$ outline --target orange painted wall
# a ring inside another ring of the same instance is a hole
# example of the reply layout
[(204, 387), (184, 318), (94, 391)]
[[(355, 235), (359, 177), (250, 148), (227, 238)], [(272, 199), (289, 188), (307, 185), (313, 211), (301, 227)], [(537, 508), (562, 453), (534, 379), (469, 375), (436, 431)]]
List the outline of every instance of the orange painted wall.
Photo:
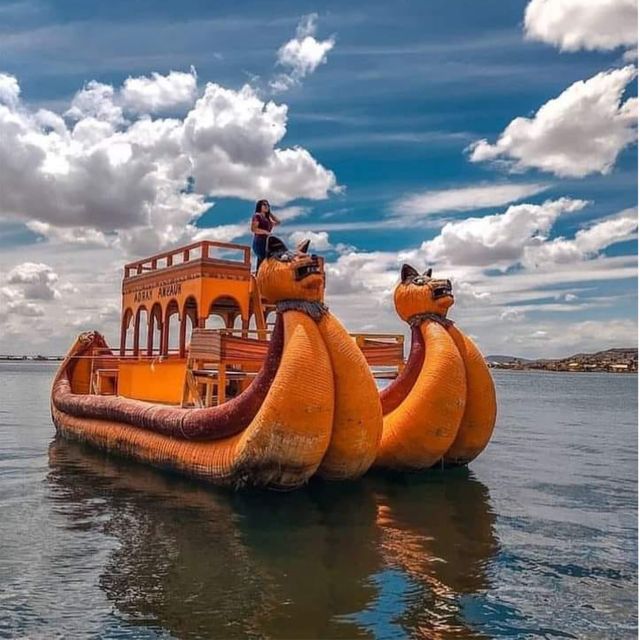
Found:
[(123, 362), (119, 363), (118, 386), (118, 392), (120, 396), (141, 400), (171, 404), (181, 404), (186, 371), (186, 359), (173, 359), (159, 362)]

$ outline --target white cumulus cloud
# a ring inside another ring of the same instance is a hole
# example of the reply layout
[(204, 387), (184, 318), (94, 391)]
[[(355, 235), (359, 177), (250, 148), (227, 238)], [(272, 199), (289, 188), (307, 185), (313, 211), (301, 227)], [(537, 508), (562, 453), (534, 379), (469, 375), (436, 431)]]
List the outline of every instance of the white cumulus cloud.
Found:
[(20, 88), (16, 78), (13, 76), (8, 74), (0, 73), (0, 102), (14, 107), (18, 102), (20, 92)]
[(68, 117), (75, 120), (80, 120), (91, 118), (109, 123), (113, 125), (122, 124), (124, 121), (122, 109), (116, 102), (116, 93), (113, 86), (95, 81), (90, 81), (83, 88), (75, 94), (70, 107), (65, 114)]
[[(287, 125), (287, 105), (262, 100), (249, 85), (235, 91), (210, 82), (183, 118), (155, 118), (147, 112), (125, 121), (117, 88), (92, 81), (76, 94), (64, 117), (47, 110), (31, 111), (20, 99), (18, 80), (5, 74), (0, 80), (0, 217), (26, 221), (38, 234), (62, 242), (103, 244), (115, 234), (118, 246), (137, 256), (191, 240), (198, 231), (194, 222), (212, 206), (207, 197), (236, 197), (252, 201), (265, 196), (278, 206), (298, 198), (323, 199), (337, 189), (335, 174), (318, 163), (304, 147), (280, 147)], [(177, 75), (153, 76), (148, 83), (134, 85), (150, 91), (136, 94), (141, 109), (145, 100), (149, 110), (170, 104), (159, 85)], [(196, 78), (194, 73), (188, 75), (187, 94)]]
[(185, 119), (182, 144), (190, 158), (196, 188), (214, 196), (233, 196), (254, 201), (266, 194), (272, 204), (281, 205), (295, 198), (322, 199), (337, 188), (334, 174), (318, 164), (308, 151), (300, 147), (284, 148), (275, 147), (286, 133), (287, 106), (262, 101), (251, 87), (247, 85), (237, 92), (214, 84), (208, 84), (203, 95)]
[(510, 322), (521, 322), (524, 320), (525, 316), (522, 310), (513, 307), (509, 307), (502, 311), (499, 316), (500, 320)]
[(4, 309), (0, 311), (0, 318), (7, 317), (10, 315), (20, 316), (30, 318), (41, 317), (45, 315), (45, 310), (43, 305), (26, 300), (19, 296), (14, 295), (12, 291), (3, 287), (0, 291), (0, 300), (2, 300)]
[(277, 64), (286, 69), (286, 73), (278, 74), (271, 83), (271, 88), (275, 91), (283, 91), (298, 83), (306, 76), (312, 73), (322, 64), (326, 62), (328, 52), (335, 46), (335, 39), (332, 37), (325, 40), (317, 40), (315, 36), (316, 30), (317, 14), (311, 14), (302, 18), (297, 28), (296, 37), (290, 40), (279, 49), (277, 56)]
[(580, 231), (576, 233), (575, 240), (576, 244), (584, 254), (596, 253), (600, 250), (619, 242), (626, 240), (631, 239), (637, 231), (638, 227), (638, 220), (637, 209), (632, 208), (622, 212), (616, 216), (600, 221), (588, 228)]
[(333, 247), (329, 240), (329, 236), (327, 232), (322, 231), (320, 232), (307, 231), (299, 230), (289, 235), (288, 242), (288, 246), (291, 248), (295, 247), (297, 244), (305, 240), (309, 240), (310, 244), (309, 253), (331, 250)]
[(155, 113), (186, 106), (192, 105), (197, 95), (197, 75), (193, 67), (190, 73), (172, 71), (165, 76), (154, 72), (150, 78), (145, 76), (133, 78), (129, 77), (125, 82), (120, 92), (120, 96), (124, 107), (130, 110), (140, 113)]
[(548, 185), (533, 183), (515, 183), (513, 184), (493, 184), (438, 190), (429, 190), (402, 197), (393, 204), (393, 211), (396, 215), (407, 216), (415, 216), (448, 211), (465, 211), (507, 204), (536, 194), (547, 189)]
[(561, 214), (582, 209), (588, 203), (583, 200), (563, 198), (553, 201), (547, 201), (540, 205), (524, 204), (510, 206), (504, 213), (480, 217), (471, 217), (464, 220), (445, 224), (439, 235), (432, 240), (423, 243), (421, 248), (425, 253), (428, 261), (459, 265), (494, 266), (508, 266), (521, 260), (526, 247), (540, 245), (547, 239), (553, 225)]
[(638, 225), (637, 212), (634, 208), (624, 211), (617, 215), (597, 222), (588, 228), (578, 231), (573, 239), (557, 238), (540, 245), (524, 247), (523, 264), (531, 268), (550, 267), (562, 263), (578, 262), (598, 253), (602, 250), (614, 244), (631, 239), (636, 236)]
[(193, 240), (195, 242), (206, 240), (221, 242), (231, 242), (248, 233), (251, 225), (247, 224), (232, 224), (218, 225), (214, 227), (201, 229), (194, 235)]
[(637, 44), (637, 19), (638, 5), (637, 0), (531, 0), (526, 8), (524, 22), (525, 34), (528, 39), (537, 40), (559, 47), (562, 51), (576, 51), (580, 49), (595, 50), (610, 50), (622, 46), (631, 46)]
[(20, 298), (27, 300), (50, 300), (61, 297), (59, 293), (53, 286), (58, 280), (58, 276), (49, 265), (38, 263), (26, 262), (16, 266), (7, 273), (6, 280), (7, 284), (11, 287), (11, 290), (18, 294)]
[(57, 227), (50, 224), (36, 220), (26, 222), (27, 228), (33, 232), (49, 240), (67, 244), (76, 244), (97, 246), (101, 246), (105, 247), (109, 245), (109, 240), (104, 233), (92, 228), (76, 227)]
[(637, 98), (629, 98), (623, 102), (623, 94), (627, 85), (636, 77), (636, 69), (632, 65), (622, 68), (600, 73), (585, 81), (577, 81), (557, 97), (544, 104), (532, 118), (518, 117), (509, 124), (494, 145), (484, 139), (476, 142), (469, 147), (471, 162), (478, 162), (502, 158), (507, 160), (516, 171), (535, 168), (564, 177), (583, 177), (592, 173), (606, 173), (610, 171), (620, 151), (637, 140)]

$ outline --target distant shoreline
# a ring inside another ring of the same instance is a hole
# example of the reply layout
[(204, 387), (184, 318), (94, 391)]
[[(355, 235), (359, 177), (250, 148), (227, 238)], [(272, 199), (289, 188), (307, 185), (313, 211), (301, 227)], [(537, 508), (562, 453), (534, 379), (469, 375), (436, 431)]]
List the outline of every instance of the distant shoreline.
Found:
[(64, 360), (64, 356), (39, 357), (31, 356), (0, 356), (0, 362), (34, 362), (38, 363), (45, 362), (60, 362)]
[(505, 355), (489, 355), (484, 358), (490, 368), (510, 370), (529, 370), (557, 372), (561, 371), (573, 373), (578, 372), (593, 373), (597, 372), (606, 373), (638, 373), (638, 350), (636, 346), (628, 348), (614, 348), (592, 353), (578, 353), (565, 358), (553, 359), (528, 359)]
[(517, 373), (526, 373), (533, 372), (554, 374), (559, 373), (584, 374), (610, 374), (614, 375), (627, 374), (638, 374), (638, 370), (632, 370), (628, 369), (624, 370), (594, 369), (587, 370), (579, 369), (549, 369), (530, 367), (523, 367), (517, 368), (505, 366), (493, 366), (489, 368), (494, 370), (514, 372)]
[[(638, 347), (625, 347), (623, 348), (613, 348), (592, 353), (577, 353), (565, 358), (551, 359), (533, 359), (518, 357), (510, 355), (488, 355), (484, 358), (488, 367), (492, 369), (515, 371), (533, 371), (583, 373), (638, 373)], [(0, 354), (0, 362), (36, 362), (58, 363), (64, 360), (64, 356), (46, 356), (41, 354), (29, 355)]]
[[(622, 369), (592, 368), (588, 369), (574, 368), (550, 368), (531, 366), (520, 366), (498, 365), (494, 363), (487, 363), (490, 369), (494, 370), (514, 372), (518, 372), (561, 373), (570, 373), (575, 374), (582, 373), (586, 374), (595, 373), (603, 373), (616, 375), (623, 374), (638, 374), (637, 369)], [(0, 363), (57, 364), (63, 361), (65, 357), (35, 358), (23, 357), (0, 357)]]

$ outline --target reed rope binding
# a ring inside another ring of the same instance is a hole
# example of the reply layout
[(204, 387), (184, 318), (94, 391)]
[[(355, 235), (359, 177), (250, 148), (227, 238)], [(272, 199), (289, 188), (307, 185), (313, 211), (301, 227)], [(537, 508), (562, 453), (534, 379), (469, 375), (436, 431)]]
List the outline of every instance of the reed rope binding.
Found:
[(330, 311), (327, 306), (321, 302), (296, 299), (280, 300), (276, 304), (276, 309), (278, 313), (293, 310), (302, 312), (314, 319), (317, 322)]
[(419, 313), (409, 317), (407, 321), (409, 325), (413, 327), (418, 326), (426, 320), (431, 320), (437, 322), (446, 328), (450, 327), (454, 325), (453, 321), (448, 319), (441, 315), (434, 313)]

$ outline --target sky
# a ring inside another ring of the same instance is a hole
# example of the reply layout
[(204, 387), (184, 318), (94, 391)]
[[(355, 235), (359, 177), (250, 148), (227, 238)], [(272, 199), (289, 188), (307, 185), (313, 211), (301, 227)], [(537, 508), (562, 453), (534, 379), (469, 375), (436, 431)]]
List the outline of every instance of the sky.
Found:
[(403, 263), (452, 279), (456, 302), (449, 315), (486, 353), (551, 358), (637, 343), (637, 0), (397, 0), (393, 3), (363, 2), (142, 0), (89, 3), (78, 0), (0, 0), (0, 354), (64, 354), (78, 332), (96, 328), (117, 345), (123, 263), (203, 238), (250, 244), (249, 223), (256, 199), (268, 198), (283, 222), (277, 233), (290, 245), (305, 237), (326, 260), (328, 305), (350, 331), (408, 333), (393, 309), (392, 296)]

